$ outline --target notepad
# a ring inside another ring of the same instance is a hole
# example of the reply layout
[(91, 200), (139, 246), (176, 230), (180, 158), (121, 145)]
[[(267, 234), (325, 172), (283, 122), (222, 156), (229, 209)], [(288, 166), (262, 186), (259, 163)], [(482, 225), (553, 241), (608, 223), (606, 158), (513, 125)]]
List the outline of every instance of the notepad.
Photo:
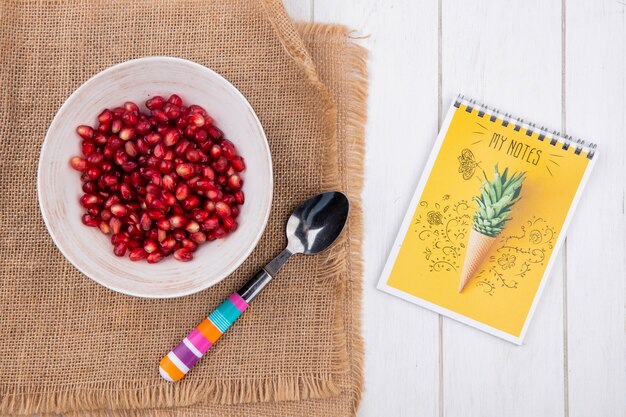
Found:
[(394, 244), (378, 284), (379, 289), (514, 343), (521, 344), (567, 229), (588, 177), (597, 159), (596, 145), (536, 126), (460, 96), (451, 105)]

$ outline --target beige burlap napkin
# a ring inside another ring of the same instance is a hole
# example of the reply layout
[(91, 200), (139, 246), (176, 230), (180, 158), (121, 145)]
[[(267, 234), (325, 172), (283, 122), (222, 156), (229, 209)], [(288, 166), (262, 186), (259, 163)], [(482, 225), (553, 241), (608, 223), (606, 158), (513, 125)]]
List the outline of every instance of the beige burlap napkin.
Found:
[[(117, 415), (148, 409), (145, 415), (156, 415), (154, 408), (180, 407), (157, 412), (180, 415), (309, 415), (315, 410), (335, 410), (324, 415), (345, 415), (353, 411), (361, 389), (359, 312), (360, 304), (360, 182), (364, 80), (353, 71), (363, 71), (363, 51), (351, 44), (343, 28), (304, 25), (301, 39), (278, 1), (81, 2), (74, 0), (0, 2), (1, 75), (0, 142), (1, 233), (0, 330), (0, 414), (114, 409)], [(35, 177), (38, 150), (50, 120), (64, 99), (89, 76), (115, 63), (145, 55), (171, 55), (191, 59), (217, 69), (247, 95), (265, 127), (274, 159), (276, 196), (268, 228), (257, 250), (238, 271), (219, 285), (197, 295), (177, 300), (140, 300), (109, 292), (86, 279), (62, 258), (45, 232), (36, 203)], [(311, 194), (329, 188), (344, 188), (354, 203), (348, 232), (334, 249), (322, 257), (295, 259), (194, 371), (178, 384), (165, 384), (156, 373), (157, 360), (203, 316), (284, 245), (283, 223), (294, 205)]]

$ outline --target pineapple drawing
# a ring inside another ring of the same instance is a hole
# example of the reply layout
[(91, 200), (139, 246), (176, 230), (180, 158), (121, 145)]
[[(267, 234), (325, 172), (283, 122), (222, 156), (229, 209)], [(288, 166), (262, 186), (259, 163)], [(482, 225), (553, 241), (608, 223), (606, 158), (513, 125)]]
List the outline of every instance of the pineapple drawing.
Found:
[(481, 180), (481, 186), (480, 195), (473, 197), (478, 206), (473, 219), (473, 224), (469, 234), (469, 238), (458, 290), (460, 294), (476, 272), (498, 236), (504, 228), (506, 222), (510, 220), (511, 208), (519, 201), (522, 184), (525, 178), (525, 172), (515, 173), (508, 178), (508, 167), (500, 175), (497, 163), (494, 168), (494, 175), (493, 180), (489, 180), (484, 172), (485, 181)]

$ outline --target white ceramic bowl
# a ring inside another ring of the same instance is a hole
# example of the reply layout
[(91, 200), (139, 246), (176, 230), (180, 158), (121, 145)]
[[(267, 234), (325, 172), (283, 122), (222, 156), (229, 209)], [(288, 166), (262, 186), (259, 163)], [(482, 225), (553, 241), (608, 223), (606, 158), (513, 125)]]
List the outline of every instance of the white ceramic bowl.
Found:
[[(148, 57), (125, 62), (107, 69), (90, 79), (72, 94), (58, 111), (48, 131), (41, 151), (38, 172), (38, 193), (40, 206), (45, 223), (54, 241), (62, 253), (76, 268), (95, 281), (115, 291), (134, 296), (154, 298), (167, 298), (192, 294), (216, 284), (235, 270), (249, 255), (259, 240), (265, 228), (270, 211), (273, 187), (271, 155), (263, 129), (249, 102), (234, 86), (214, 71), (191, 61), (167, 57)], [(98, 114), (105, 108), (112, 108), (130, 100), (141, 105), (152, 95), (168, 96), (173, 93), (179, 94), (186, 103), (202, 105), (214, 119), (216, 124), (234, 144), (247, 163), (243, 176), (246, 201), (240, 212), (238, 229), (226, 238), (200, 245), (191, 262), (178, 262), (171, 256), (156, 264), (149, 264), (145, 261), (131, 262), (127, 257), (117, 257), (113, 254), (109, 236), (102, 234), (99, 229), (85, 226), (81, 221), (83, 210), (79, 203), (82, 192), (79, 174), (69, 166), (71, 156), (80, 155), (81, 138), (74, 131), (79, 124), (94, 125)]]

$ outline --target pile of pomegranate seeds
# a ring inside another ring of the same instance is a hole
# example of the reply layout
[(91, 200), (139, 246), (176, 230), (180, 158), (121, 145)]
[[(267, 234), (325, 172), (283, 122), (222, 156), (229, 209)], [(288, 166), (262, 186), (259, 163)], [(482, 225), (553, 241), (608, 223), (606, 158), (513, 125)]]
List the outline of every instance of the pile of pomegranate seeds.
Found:
[(100, 114), (95, 128), (85, 125), (78, 126), (76, 130), (82, 141), (82, 157), (73, 157), (70, 162), (72, 167), (81, 173), (82, 189), (84, 193), (79, 202), (87, 210), (81, 219), (85, 225), (98, 228), (105, 234), (111, 234), (114, 254), (121, 257), (127, 254), (132, 261), (146, 259), (150, 263), (157, 263), (172, 253), (178, 261), (190, 261), (199, 244), (222, 238), (237, 228), (236, 219), (244, 199), (240, 174), (245, 168), (244, 160), (237, 153), (233, 143), (226, 139), (203, 108), (197, 105), (185, 106), (180, 96), (172, 95), (166, 100), (160, 96), (151, 97), (145, 104), (150, 114), (142, 113), (135, 103), (127, 102), (121, 107), (106, 109)]

